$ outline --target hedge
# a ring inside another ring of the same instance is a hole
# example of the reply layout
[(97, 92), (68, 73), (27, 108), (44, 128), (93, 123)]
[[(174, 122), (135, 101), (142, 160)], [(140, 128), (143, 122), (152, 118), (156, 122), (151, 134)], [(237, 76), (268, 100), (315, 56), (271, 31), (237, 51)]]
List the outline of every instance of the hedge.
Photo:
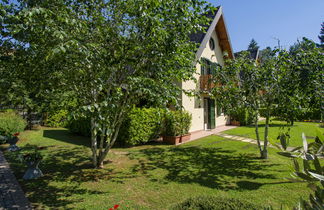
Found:
[(81, 118), (77, 119), (70, 119), (67, 124), (67, 128), (71, 131), (70, 132), (80, 135), (90, 137), (91, 135), (91, 126), (90, 119), (86, 118)]
[(66, 110), (59, 110), (55, 112), (52, 112), (48, 113), (47, 119), (45, 120), (45, 124), (46, 126), (55, 127), (66, 127), (68, 124), (68, 111)]
[(12, 111), (7, 111), (5, 112), (0, 112), (0, 135), (3, 136), (11, 136), (15, 133), (24, 131), (24, 130), (27, 125), (26, 121), (18, 114), (16, 112)]
[(263, 208), (247, 201), (242, 199), (234, 198), (222, 197), (210, 196), (204, 195), (206, 196), (199, 196), (191, 198), (188, 199), (182, 202), (171, 207), (170, 209), (175, 210), (187, 210), (191, 209), (200, 210), (256, 210), (263, 209)]
[(238, 108), (237, 110), (230, 112), (230, 113), (231, 120), (234, 120), (239, 121), (241, 126), (249, 125), (253, 123), (253, 115), (249, 113), (249, 111), (247, 109), (243, 108)]
[(163, 124), (163, 120), (165, 111), (161, 109), (155, 108), (133, 108), (126, 118), (122, 124), (117, 141), (122, 144), (130, 146), (133, 145), (137, 145), (145, 143), (151, 140), (157, 139), (160, 135), (162, 130)]

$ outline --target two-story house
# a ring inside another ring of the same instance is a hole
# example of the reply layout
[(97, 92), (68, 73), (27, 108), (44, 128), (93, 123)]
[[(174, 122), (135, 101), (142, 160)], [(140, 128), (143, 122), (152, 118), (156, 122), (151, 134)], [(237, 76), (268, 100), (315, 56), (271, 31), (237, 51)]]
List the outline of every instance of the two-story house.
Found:
[(199, 44), (199, 48), (196, 54), (196, 72), (195, 77), (199, 83), (192, 81), (181, 82), (183, 90), (193, 90), (199, 95), (194, 97), (182, 93), (181, 100), (181, 104), (185, 110), (189, 111), (192, 115), (192, 123), (190, 131), (191, 132), (214, 129), (215, 127), (227, 124), (229, 120), (222, 112), (222, 110), (213, 99), (208, 96), (208, 91), (213, 86), (209, 82), (214, 69), (212, 68), (213, 64), (217, 63), (224, 66), (224, 59), (233, 59), (234, 57), (229, 36), (227, 30), (222, 7), (219, 7), (214, 13), (207, 14), (212, 20), (206, 33), (198, 33), (191, 36), (191, 40)]

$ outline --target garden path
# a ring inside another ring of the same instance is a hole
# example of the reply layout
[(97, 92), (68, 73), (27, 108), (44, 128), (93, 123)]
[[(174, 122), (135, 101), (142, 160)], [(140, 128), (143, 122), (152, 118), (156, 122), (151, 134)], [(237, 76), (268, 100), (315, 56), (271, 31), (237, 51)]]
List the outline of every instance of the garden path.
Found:
[(8, 163), (4, 157), (2, 152), (0, 150), (0, 210), (10, 209), (11, 210), (32, 210), (31, 206), (29, 202), (16, 179), (11, 170)]

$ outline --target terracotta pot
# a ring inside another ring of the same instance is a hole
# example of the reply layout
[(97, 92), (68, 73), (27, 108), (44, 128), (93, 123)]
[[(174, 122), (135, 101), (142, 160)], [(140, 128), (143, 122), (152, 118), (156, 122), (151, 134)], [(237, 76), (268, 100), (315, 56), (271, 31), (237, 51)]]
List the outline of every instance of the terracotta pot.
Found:
[(231, 125), (238, 126), (240, 126), (240, 122), (235, 120), (233, 120), (232, 122), (231, 120)]
[(176, 145), (186, 142), (190, 140), (191, 135), (190, 133), (185, 135), (179, 136), (163, 136), (163, 142), (165, 142), (171, 144)]

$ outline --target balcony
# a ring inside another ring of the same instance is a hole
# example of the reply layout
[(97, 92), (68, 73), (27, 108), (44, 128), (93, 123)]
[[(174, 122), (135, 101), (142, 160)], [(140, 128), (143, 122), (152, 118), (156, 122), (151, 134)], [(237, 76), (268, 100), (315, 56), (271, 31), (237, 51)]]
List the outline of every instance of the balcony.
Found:
[(201, 75), (199, 79), (200, 86), (200, 90), (203, 91), (208, 91), (215, 87), (215, 85), (212, 81), (212, 75), (210, 74), (206, 74), (208, 75)]

